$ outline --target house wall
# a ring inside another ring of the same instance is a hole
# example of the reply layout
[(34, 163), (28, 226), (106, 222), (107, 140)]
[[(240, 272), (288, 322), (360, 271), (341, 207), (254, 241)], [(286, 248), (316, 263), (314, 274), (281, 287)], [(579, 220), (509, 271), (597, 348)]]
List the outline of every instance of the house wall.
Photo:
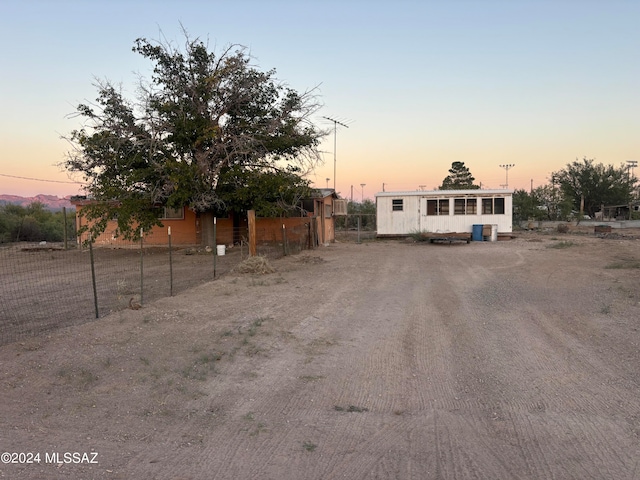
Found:
[[(377, 236), (392, 235), (407, 235), (413, 232), (424, 231), (438, 233), (471, 233), (475, 224), (487, 224), (498, 225), (498, 232), (512, 232), (512, 197), (510, 191), (499, 192), (480, 191), (472, 193), (468, 191), (437, 191), (435, 192), (388, 193), (384, 195), (376, 196), (377, 230)], [(481, 198), (504, 198), (504, 214), (482, 214)], [(477, 199), (477, 214), (455, 214), (454, 198)], [(448, 206), (449, 214), (437, 215), (427, 215), (427, 200), (443, 200)], [(393, 210), (393, 200), (403, 200), (403, 210)]]
[[(404, 196), (400, 195), (392, 197), (376, 197), (377, 231), (377, 235), (388, 235), (409, 234), (420, 230), (419, 203), (421, 198), (414, 196)], [(393, 211), (392, 201), (402, 199), (404, 208), (400, 211)]]
[[(162, 219), (163, 227), (156, 226), (144, 234), (144, 243), (147, 245), (168, 245), (168, 227), (171, 227), (171, 237), (173, 245), (198, 245), (199, 223), (195, 212), (185, 208), (183, 219)], [(96, 239), (95, 245), (109, 246), (122, 246), (131, 245), (131, 242), (125, 240), (121, 237), (116, 237), (117, 224), (117, 220), (110, 220), (107, 224), (105, 231)], [(82, 212), (83, 204), (76, 204), (76, 223), (78, 227), (86, 225), (87, 221)], [(78, 243), (85, 241), (89, 233), (85, 233), (78, 238)]]
[[(204, 245), (203, 241), (213, 242), (213, 214), (198, 214), (185, 207), (184, 219), (164, 219), (162, 227), (153, 227), (151, 231), (145, 232), (143, 241), (145, 245), (168, 246), (168, 228), (171, 227), (171, 238), (173, 246), (183, 246)], [(289, 218), (256, 218), (256, 243), (282, 242), (282, 227), (284, 223), (288, 241), (301, 241), (306, 240), (309, 233), (309, 225), (312, 219), (307, 217), (293, 217)], [(114, 220), (108, 222), (106, 230), (95, 240), (95, 245), (118, 247), (139, 245), (115, 236), (118, 223)], [(216, 218), (216, 244), (232, 245), (234, 241), (234, 227), (232, 218)], [(76, 204), (76, 219), (78, 227), (84, 225), (88, 222), (82, 215), (82, 204)], [(245, 218), (237, 228), (241, 237), (247, 238), (248, 234), (247, 222)], [(86, 240), (88, 234), (84, 233), (78, 240), (78, 244)]]

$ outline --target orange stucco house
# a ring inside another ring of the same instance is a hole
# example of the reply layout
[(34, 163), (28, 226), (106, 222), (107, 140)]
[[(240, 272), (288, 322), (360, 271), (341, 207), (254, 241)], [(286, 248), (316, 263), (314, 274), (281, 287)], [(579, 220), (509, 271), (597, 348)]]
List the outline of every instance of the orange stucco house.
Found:
[[(247, 237), (247, 219), (237, 217), (214, 218), (212, 213), (198, 213), (186, 207), (175, 209), (165, 207), (161, 219), (163, 226), (157, 226), (144, 233), (144, 244), (149, 245), (167, 245), (170, 231), (172, 245), (189, 246), (214, 246), (214, 220), (216, 232), (215, 243), (231, 245)], [(318, 189), (313, 191), (312, 196), (302, 202), (303, 213), (300, 217), (272, 218), (257, 218), (257, 242), (267, 242), (276, 240), (283, 225), (293, 230), (297, 227), (306, 226), (309, 230), (297, 229), (312, 232), (315, 245), (331, 243), (335, 241), (335, 215), (346, 214), (346, 200), (340, 200), (333, 189)], [(108, 246), (123, 246), (130, 243), (116, 236), (117, 222), (114, 220), (109, 222), (105, 231), (95, 241), (95, 245)], [(86, 225), (87, 221), (82, 212), (83, 207), (94, 201), (84, 196), (71, 197), (71, 202), (76, 208), (76, 224), (78, 228)], [(78, 244), (82, 243), (86, 238), (78, 237)]]

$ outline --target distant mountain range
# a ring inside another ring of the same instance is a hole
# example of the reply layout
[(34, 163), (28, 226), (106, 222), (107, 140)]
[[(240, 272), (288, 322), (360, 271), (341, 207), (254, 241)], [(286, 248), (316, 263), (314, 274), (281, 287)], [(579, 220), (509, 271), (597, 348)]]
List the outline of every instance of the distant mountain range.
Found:
[(0, 205), (7, 204), (12, 204), (24, 206), (27, 206), (32, 203), (37, 202), (44, 204), (47, 209), (56, 211), (57, 210), (61, 210), (63, 207), (72, 208), (73, 206), (70, 201), (71, 195), (60, 198), (54, 195), (47, 195), (41, 194), (31, 197), (25, 197), (14, 195), (0, 194)]

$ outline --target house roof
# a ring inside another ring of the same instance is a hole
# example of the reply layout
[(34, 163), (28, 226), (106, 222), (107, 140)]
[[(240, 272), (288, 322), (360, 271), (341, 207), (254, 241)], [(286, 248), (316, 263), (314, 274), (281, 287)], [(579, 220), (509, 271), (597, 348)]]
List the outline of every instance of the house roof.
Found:
[(318, 188), (312, 190), (312, 198), (325, 198), (331, 196), (334, 198), (338, 198), (338, 196), (333, 188)]
[(468, 196), (481, 196), (504, 195), (512, 195), (514, 191), (503, 189), (469, 189), (465, 190), (434, 190), (424, 191), (420, 190), (416, 191), (377, 192), (374, 197), (401, 197), (412, 196), (435, 197)]

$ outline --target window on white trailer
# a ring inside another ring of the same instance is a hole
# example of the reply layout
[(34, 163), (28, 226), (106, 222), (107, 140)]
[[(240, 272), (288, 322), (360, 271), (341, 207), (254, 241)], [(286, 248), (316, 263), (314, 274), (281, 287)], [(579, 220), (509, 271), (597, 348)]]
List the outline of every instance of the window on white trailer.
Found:
[(475, 198), (469, 198), (471, 199), (467, 199), (466, 209), (466, 213), (469, 215), (475, 215), (477, 212), (477, 199)]
[(427, 215), (449, 215), (449, 199), (434, 199), (432, 200), (427, 200)]
[(493, 199), (491, 198), (483, 198), (482, 201), (482, 214), (493, 214)]
[(403, 211), (403, 199), (392, 199), (392, 211)]

